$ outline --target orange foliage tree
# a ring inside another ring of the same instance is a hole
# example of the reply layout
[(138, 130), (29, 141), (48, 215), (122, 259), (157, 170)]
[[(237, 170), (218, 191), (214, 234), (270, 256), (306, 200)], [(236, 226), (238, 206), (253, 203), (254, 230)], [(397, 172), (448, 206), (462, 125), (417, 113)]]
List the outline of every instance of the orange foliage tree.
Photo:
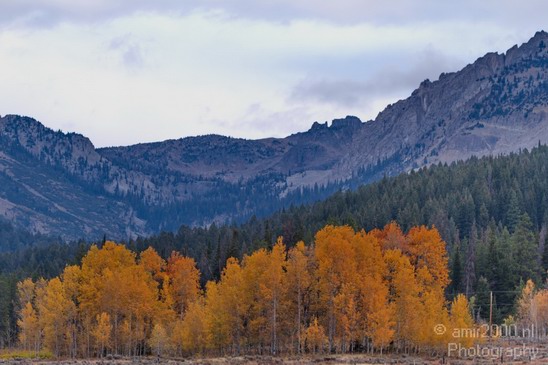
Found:
[[(381, 229), (357, 232), (347, 226), (326, 226), (316, 234), (314, 243), (308, 246), (303, 241), (288, 249), (281, 237), (271, 249), (260, 249), (239, 259), (229, 257), (218, 281), (212, 281), (201, 287), (200, 274), (193, 259), (175, 252), (165, 261), (150, 247), (138, 255), (121, 245), (106, 241), (102, 247), (92, 246), (80, 266), (68, 266), (58, 278), (37, 281), (25, 280), (18, 284), (20, 316), (19, 323), (21, 345), (36, 351), (45, 347), (61, 357), (85, 357), (109, 354), (136, 356), (145, 354), (166, 355), (268, 353), (272, 354), (332, 351), (342, 352), (363, 351), (384, 351), (388, 348), (405, 351), (438, 348), (448, 339), (433, 332), (435, 324), (462, 326), (470, 324), (467, 300), (457, 297), (449, 314), (443, 293), (449, 282), (445, 246), (435, 228), (414, 227), (405, 235), (395, 222)], [(547, 296), (538, 296), (538, 307), (547, 306)]]

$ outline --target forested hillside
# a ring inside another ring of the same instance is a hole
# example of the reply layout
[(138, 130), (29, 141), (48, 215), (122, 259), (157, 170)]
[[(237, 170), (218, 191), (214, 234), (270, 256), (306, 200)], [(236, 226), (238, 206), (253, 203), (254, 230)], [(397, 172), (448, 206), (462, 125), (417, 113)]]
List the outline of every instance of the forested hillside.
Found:
[[(163, 233), (153, 237), (127, 242), (129, 249), (140, 252), (152, 245), (163, 258), (168, 258), (174, 250), (194, 259), (201, 274), (202, 285), (209, 280), (219, 279), (229, 257), (240, 258), (261, 248), (271, 248), (280, 235), (289, 247), (302, 239), (307, 245), (314, 243), (314, 234), (327, 224), (348, 225), (356, 229), (372, 230), (395, 220), (401, 225), (403, 231), (422, 224), (436, 227), (447, 246), (451, 282), (446, 290), (447, 298), (452, 299), (459, 292), (475, 296), (474, 311), (476, 317), (485, 318), (488, 312), (488, 292), (493, 290), (495, 301), (495, 320), (500, 321), (514, 310), (517, 294), (526, 280), (530, 278), (541, 286), (548, 265), (548, 256), (545, 249), (548, 197), (548, 147), (540, 146), (532, 150), (506, 156), (477, 158), (448, 165), (438, 165), (379, 181), (353, 191), (341, 192), (325, 201), (308, 206), (293, 207), (275, 214), (267, 219), (252, 219), (243, 225), (219, 226), (213, 225), (207, 228), (181, 227), (177, 233)], [(77, 264), (89, 246), (83, 243), (79, 245), (55, 245), (50, 248), (30, 247), (21, 251), (0, 254), (4, 275), (2, 283), (7, 288), (2, 292), (15, 294), (15, 282), (28, 274), (36, 279), (40, 276), (51, 277), (59, 274), (66, 263)], [(16, 317), (13, 309), (14, 297), (4, 296), (2, 327), (14, 334)], [(10, 275), (20, 265), (17, 276)]]
[[(471, 295), (477, 292), (485, 293), (491, 290), (497, 291), (495, 317), (498, 321), (512, 311), (516, 295), (524, 281), (530, 278), (541, 284), (548, 266), (548, 256), (545, 249), (548, 199), (548, 147), (540, 146), (532, 150), (506, 156), (477, 158), (448, 165), (438, 165), (390, 178), (350, 191), (339, 193), (325, 201), (307, 206), (294, 207), (277, 213), (265, 220), (254, 219), (240, 226), (212, 226), (207, 229), (183, 227), (175, 234), (167, 233), (129, 243), (135, 250), (143, 250), (151, 244), (166, 258), (172, 250), (179, 250), (195, 258), (205, 279), (218, 278), (227, 258), (233, 256), (238, 257), (262, 247), (271, 247), (277, 236), (283, 236), (287, 243), (300, 241), (313, 242), (314, 233), (326, 224), (350, 225), (356, 229), (372, 230), (395, 220), (406, 230), (415, 225), (436, 226), (448, 246), (452, 282), (448, 289), (449, 296), (459, 292)], [(487, 315), (488, 298), (478, 299), (476, 311), (479, 316)]]
[[(266, 219), (253, 219), (242, 225), (201, 228), (181, 227), (176, 234), (164, 233), (154, 237), (132, 241), (130, 245), (140, 251), (151, 244), (164, 256), (175, 250), (180, 250), (196, 258), (202, 271), (211, 277), (217, 277), (227, 256), (239, 256), (258, 248), (269, 247), (280, 234), (289, 242), (303, 241), (312, 243), (314, 232), (327, 224), (346, 224), (358, 229), (370, 230), (395, 220), (406, 230), (417, 224), (435, 225), (446, 242), (450, 253), (460, 255), (462, 261), (479, 260), (483, 250), (491, 238), (499, 244), (517, 234), (531, 233), (530, 242), (539, 256), (543, 257), (548, 205), (548, 147), (540, 146), (532, 150), (506, 156), (476, 158), (463, 162), (436, 165), (360, 187), (355, 191), (340, 192), (322, 202), (283, 210)], [(530, 267), (540, 275), (545, 270), (539, 263)]]

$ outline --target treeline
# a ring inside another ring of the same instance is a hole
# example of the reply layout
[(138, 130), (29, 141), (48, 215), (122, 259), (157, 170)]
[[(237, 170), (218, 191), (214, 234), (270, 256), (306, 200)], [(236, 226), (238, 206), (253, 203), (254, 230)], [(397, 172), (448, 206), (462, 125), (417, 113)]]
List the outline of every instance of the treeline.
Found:
[[(465, 162), (433, 166), (363, 186), (354, 191), (340, 192), (322, 202), (283, 210), (265, 219), (253, 218), (243, 225), (212, 225), (207, 228), (191, 228), (183, 225), (176, 233), (165, 232), (152, 237), (126, 242), (127, 248), (139, 253), (151, 245), (162, 257), (168, 257), (174, 250), (194, 259), (201, 274), (201, 284), (219, 279), (229, 257), (240, 258), (262, 248), (270, 249), (280, 235), (289, 243), (303, 241), (309, 245), (314, 243), (314, 233), (327, 224), (348, 225), (357, 230), (363, 228), (369, 231), (395, 220), (406, 230), (415, 225), (435, 226), (446, 243), (449, 256), (451, 285), (447, 289), (447, 299), (453, 299), (459, 292), (477, 297), (473, 305), (474, 316), (484, 320), (488, 316), (489, 292), (494, 292), (494, 319), (498, 323), (515, 311), (516, 297), (528, 278), (532, 278), (537, 286), (541, 286), (548, 268), (548, 257), (546, 244), (548, 195), (548, 147), (540, 146), (529, 151), (498, 157), (473, 158)], [(50, 252), (42, 247), (30, 247), (25, 250), (0, 254), (0, 269), (9, 276), (2, 279), (11, 286), (1, 298), (0, 308), (13, 308), (14, 283), (24, 275), (50, 278), (59, 274), (66, 263), (77, 264), (89, 246), (82, 242), (78, 245), (54, 244)], [(15, 331), (16, 316), (13, 309), (1, 313), (0, 338), (4, 343), (13, 343)], [(11, 272), (18, 267), (22, 267), (14, 278)]]
[(493, 290), (495, 299), (495, 320), (499, 322), (514, 310), (515, 298), (528, 278), (532, 278), (538, 286), (543, 282), (548, 265), (548, 248), (545, 244), (548, 218), (548, 147), (541, 146), (506, 156), (477, 158), (449, 165), (440, 164), (363, 186), (354, 191), (340, 192), (322, 202), (283, 210), (266, 219), (253, 218), (243, 225), (221, 226), (212, 225), (207, 228), (181, 227), (177, 233), (166, 233), (128, 243), (137, 252), (151, 245), (164, 257), (174, 249), (195, 258), (205, 281), (218, 278), (228, 257), (240, 257), (261, 248), (271, 248), (277, 236), (283, 236), (289, 242), (313, 242), (315, 232), (327, 224), (348, 225), (356, 229), (372, 230), (395, 220), (406, 230), (415, 225), (435, 226), (448, 246), (452, 283), (448, 290), (450, 300), (458, 293), (478, 296), (474, 311), (475, 315), (485, 319), (488, 314), (488, 293)]
[(17, 282), (26, 277), (31, 277), (36, 279), (41, 277), (50, 278), (61, 273), (66, 266), (79, 263), (88, 250), (90, 245), (84, 242), (77, 242), (69, 244), (65, 243), (33, 244), (29, 243), (26, 247), (12, 251), (0, 252), (0, 348), (13, 347), (17, 342), (17, 309), (16, 286)]
[(394, 222), (381, 230), (356, 232), (348, 226), (327, 226), (316, 234), (314, 246), (298, 243), (288, 250), (280, 237), (270, 250), (260, 249), (240, 260), (229, 258), (219, 281), (209, 281), (202, 291), (199, 273), (194, 260), (173, 252), (165, 262), (152, 247), (137, 255), (123, 246), (107, 241), (102, 247), (92, 246), (79, 265), (67, 266), (61, 275), (50, 280), (25, 280), (18, 283), (20, 343), (25, 349), (38, 352), (46, 348), (57, 356), (70, 357), (102, 356), (106, 354), (140, 355), (243, 354), (375, 351), (417, 352), (438, 349), (442, 351), (449, 337), (433, 330), (440, 323), (448, 328), (473, 326), (467, 300), (462, 294), (454, 300), (449, 311), (443, 294), (449, 281), (445, 244), (435, 229), (414, 226), (406, 236)]

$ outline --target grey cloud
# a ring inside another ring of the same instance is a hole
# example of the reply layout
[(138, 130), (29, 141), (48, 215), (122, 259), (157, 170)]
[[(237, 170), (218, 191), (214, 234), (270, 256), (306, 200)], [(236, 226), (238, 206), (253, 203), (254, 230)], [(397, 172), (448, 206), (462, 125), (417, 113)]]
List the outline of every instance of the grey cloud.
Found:
[(451, 20), (484, 21), (494, 20), (510, 24), (526, 26), (534, 22), (544, 24), (545, 15), (548, 11), (548, 2), (541, 0), (517, 1), (507, 0), (466, 0), (455, 2), (432, 0), (413, 1), (403, 0), (393, 0), (389, 2), (373, 0), (348, 0), (328, 1), (306, 0), (255, 1), (243, 0), (107, 0), (83, 1), (65, 0), (0, 0), (0, 24), (32, 26), (48, 26), (64, 21), (73, 22), (100, 21), (139, 12), (154, 12), (170, 14), (186, 14), (193, 11), (223, 10), (232, 16), (281, 22), (291, 21), (297, 19), (318, 19), (342, 24), (366, 22), (376, 24), (402, 24), (418, 22)]
[(135, 40), (133, 38), (129, 33), (125, 35), (113, 38), (110, 42), (108, 49), (118, 52), (120, 54), (121, 60), (126, 67), (135, 68), (140, 67), (144, 65), (144, 58), (142, 48), (140, 44)]
[(61, 22), (84, 23), (101, 21), (132, 14), (136, 12), (168, 12), (176, 10), (187, 11), (191, 8), (184, 5), (187, 2), (171, 0), (150, 1), (142, 0), (109, 0), (83, 1), (61, 0), (20, 0), (16, 1), (0, 0), (0, 24), (15, 26), (34, 27), (46, 27), (55, 25)]
[(379, 97), (391, 97), (416, 88), (426, 77), (432, 80), (437, 79), (440, 73), (458, 69), (465, 65), (462, 61), (449, 58), (434, 50), (427, 49), (416, 56), (411, 66), (406, 68), (404, 63), (411, 58), (400, 55), (402, 63), (399, 67), (392, 65), (380, 69), (361, 80), (345, 78), (329, 79), (305, 79), (295, 86), (290, 95), (289, 101), (313, 101), (351, 107), (364, 103), (368, 103), (371, 99)]
[(139, 46), (137, 45), (131, 45), (124, 51), (123, 56), (123, 60), (125, 65), (131, 67), (139, 67), (143, 65), (143, 58), (141, 50)]

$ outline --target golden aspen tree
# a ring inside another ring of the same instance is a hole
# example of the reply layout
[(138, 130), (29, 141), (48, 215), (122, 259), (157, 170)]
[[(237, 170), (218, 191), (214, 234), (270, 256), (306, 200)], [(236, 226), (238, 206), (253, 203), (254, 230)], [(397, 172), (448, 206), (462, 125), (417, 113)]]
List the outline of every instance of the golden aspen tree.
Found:
[(432, 329), (437, 325), (443, 325), (447, 327), (448, 323), (448, 315), (445, 300), (445, 289), (449, 283), (448, 260), (445, 245), (440, 236), (438, 231), (434, 228), (430, 229), (424, 226), (411, 228), (407, 236), (409, 247), (411, 261), (415, 269), (415, 274), (419, 287), (421, 302), (422, 327), (417, 333), (417, 337), (421, 346), (436, 348), (442, 347), (446, 341), (446, 337), (438, 335)]
[(259, 348), (265, 348), (270, 344), (271, 334), (269, 327), (270, 319), (267, 312), (270, 307), (269, 301), (261, 295), (261, 285), (266, 271), (270, 263), (270, 257), (266, 249), (260, 249), (245, 257), (242, 262), (242, 279), (240, 291), (239, 303), (242, 311), (245, 315), (242, 319), (246, 325), (243, 327), (242, 338), (247, 346)]
[[(358, 304), (360, 315), (358, 321), (361, 327), (362, 347), (368, 347), (367, 338), (373, 342), (373, 346), (382, 350), (392, 340), (394, 321), (393, 305), (389, 301), (389, 294), (388, 283), (386, 282), (387, 268), (378, 238), (379, 234), (366, 233), (364, 230), (356, 234), (352, 242), (356, 258), (357, 267), (356, 276), (356, 285), (358, 292)], [(395, 231), (399, 235), (401, 232), (395, 224), (390, 224), (391, 231)]]
[[(170, 338), (169, 339), (171, 346), (172, 351), (178, 356), (183, 356), (183, 352), (187, 350), (183, 348), (183, 339), (185, 334), (185, 330), (183, 321), (176, 316), (172, 324), (171, 330), (169, 333)], [(204, 316), (203, 320), (205, 324), (205, 335), (207, 339), (209, 334), (207, 331), (207, 312), (204, 311)], [(213, 344), (210, 348), (214, 348)]]
[(171, 288), (170, 279), (169, 277), (165, 272), (162, 276), (162, 284), (160, 292), (160, 298), (161, 302), (165, 304), (166, 307), (171, 309), (175, 308), (175, 301), (172, 294), (174, 292)]
[[(128, 268), (121, 272), (122, 281), (127, 283), (122, 293), (123, 302), (126, 303), (125, 310), (121, 310), (122, 319), (127, 318), (133, 327), (131, 335), (134, 343), (142, 349), (152, 328), (153, 320), (157, 317), (158, 303), (158, 291), (156, 283), (149, 274), (145, 272), (141, 266), (138, 265)], [(120, 337), (121, 342), (125, 340), (121, 335)]]
[(118, 245), (108, 240), (100, 249), (94, 244), (82, 260), (81, 271), (81, 282), (78, 299), (83, 327), (83, 331), (86, 335), (85, 342), (86, 353), (89, 355), (92, 342), (91, 334), (96, 316), (102, 312), (109, 313), (114, 326), (113, 340), (115, 353), (118, 348), (118, 338), (119, 326), (121, 322), (120, 313), (125, 307), (119, 302), (123, 296), (121, 292), (126, 289), (126, 284), (120, 278), (120, 271), (135, 265), (135, 254), (122, 245)]
[(46, 294), (46, 288), (49, 282), (43, 278), (39, 278), (35, 283), (35, 293), (34, 298), (33, 305), (37, 312), (38, 316), (39, 323), (41, 335), (40, 338), (40, 343), (39, 348), (42, 348), (44, 345), (44, 325), (42, 313), (41, 309), (43, 306)]
[(155, 291), (159, 299), (155, 302), (154, 317), (156, 322), (160, 322), (170, 334), (176, 323), (182, 321), (175, 311), (175, 302), (172, 296), (172, 291), (170, 287), (170, 277), (164, 272), (160, 272), (156, 277), (156, 282), (161, 284)]
[(335, 347), (341, 352), (345, 352), (352, 349), (353, 342), (358, 338), (358, 323), (359, 316), (354, 298), (354, 291), (352, 285), (343, 285), (342, 287), (334, 299), (336, 327)]
[(35, 283), (29, 278), (17, 283), (17, 296), (19, 303), (18, 319), (19, 335), (19, 339), (24, 348), (28, 350), (32, 350), (37, 353), (40, 348), (40, 327), (38, 321), (38, 315), (36, 310), (33, 305), (35, 297)]
[(65, 268), (61, 276), (62, 281), (66, 296), (72, 303), (72, 309), (70, 318), (68, 320), (66, 338), (69, 345), (69, 356), (75, 358), (78, 354), (78, 342), (81, 335), (79, 332), (80, 322), (80, 316), (78, 308), (78, 304), (79, 288), (81, 284), (81, 271), (79, 267), (75, 265), (72, 265)]
[(40, 278), (35, 282), (34, 287), (35, 285), (34, 293), (35, 293), (34, 297), (35, 305), (37, 308), (42, 302), (44, 298), (46, 292), (46, 288), (49, 282), (45, 279), (44, 278)]
[(156, 323), (154, 326), (149, 339), (148, 342), (153, 352), (153, 355), (157, 356), (158, 358), (162, 356), (165, 348), (168, 346), (168, 342), (169, 338), (166, 330), (161, 323)]
[(36, 354), (39, 350), (40, 338), (40, 329), (37, 314), (30, 301), (28, 301), (24, 305), (19, 314), (19, 318), (17, 323), (19, 328), (19, 340), (25, 350), (33, 350)]
[(538, 291), (534, 298), (535, 302), (535, 306), (537, 310), (537, 314), (539, 330), (542, 327), (545, 331), (548, 326), (548, 292), (547, 288), (542, 290)]
[(92, 332), (96, 342), (97, 346), (97, 350), (98, 356), (102, 358), (105, 354), (105, 350), (109, 350), (112, 328), (111, 321), (110, 317), (108, 313), (103, 312), (98, 314), (96, 318), (96, 324), (94, 329)]
[(35, 295), (35, 290), (36, 286), (32, 279), (28, 278), (22, 281), (17, 283), (17, 294), (20, 304), (24, 306), (26, 303), (33, 302)]
[(306, 299), (308, 295), (312, 280), (312, 277), (306, 245), (301, 241), (289, 250), (288, 256), (285, 291), (285, 298), (284, 302), (286, 307), (286, 312), (294, 315), (289, 319), (293, 324), (291, 332), (296, 339), (296, 349), (298, 353), (302, 352), (302, 345), (304, 341), (304, 337), (303, 333), (306, 319), (304, 309)]
[(163, 279), (162, 271), (165, 269), (166, 263), (160, 256), (154, 248), (149, 247), (139, 254), (139, 263), (143, 266), (145, 270), (152, 275), (152, 277), (161, 283)]
[[(382, 297), (377, 300), (373, 300), (372, 310), (368, 316), (368, 334), (372, 341), (373, 347), (379, 349), (382, 356), (384, 348), (389, 345), (393, 338), (395, 332), (394, 328), (395, 322), (393, 319), (394, 315), (394, 307), (392, 303), (386, 303), (383, 307), (382, 303), (386, 300)], [(378, 291), (376, 295), (380, 295)]]
[[(205, 319), (208, 349), (218, 349), (224, 351), (231, 341), (231, 331), (230, 324), (232, 321), (231, 314), (228, 309), (224, 305), (224, 300), (222, 290), (219, 283), (210, 280), (206, 285), (205, 298), (206, 305), (205, 308)], [(177, 321), (173, 334), (173, 343), (182, 344), (182, 321)], [(240, 323), (234, 323), (236, 326)]]
[(171, 295), (174, 301), (176, 314), (177, 313), (180, 319), (182, 319), (189, 304), (197, 299), (200, 293), (200, 286), (199, 282), (200, 278), (200, 274), (196, 266), (194, 259), (182, 256), (174, 251), (167, 261), (167, 266), (166, 271), (170, 279), (170, 285)]
[(54, 278), (48, 282), (45, 289), (45, 293), (43, 301), (40, 305), (39, 310), (40, 318), (44, 333), (44, 341), (46, 346), (50, 350), (58, 357), (66, 353), (66, 350), (70, 348), (70, 344), (67, 343), (65, 337), (70, 320), (74, 315), (76, 309), (73, 302), (68, 298), (64, 289), (63, 284), (59, 278)]
[(400, 227), (396, 222), (393, 221), (388, 224), (381, 230), (373, 230), (370, 234), (376, 237), (381, 245), (383, 250), (398, 249), (404, 253), (409, 252), (409, 247), (406, 236), (403, 233)]
[(120, 345), (124, 342), (121, 332), (121, 325), (125, 317), (134, 322), (134, 319), (124, 315), (129, 311), (130, 300), (128, 294), (130, 287), (135, 284), (130, 282), (127, 274), (128, 268), (123, 267), (119, 269), (113, 268), (112, 270), (108, 268), (104, 270), (101, 277), (102, 283), (100, 288), (98, 288), (96, 308), (94, 308), (97, 313), (96, 316), (103, 312), (108, 314), (113, 326), (111, 339), (113, 353), (118, 354)]
[(446, 308), (445, 297), (436, 290), (423, 290), (421, 294), (421, 306), (417, 308), (420, 318), (421, 325), (415, 336), (416, 337), (416, 341), (420, 347), (425, 349), (440, 350), (446, 349), (447, 341), (449, 333), (438, 334), (434, 329), (441, 326), (446, 329), (450, 327), (448, 312)]
[(450, 341), (453, 342), (458, 343), (465, 347), (471, 347), (475, 341), (473, 334), (475, 333), (474, 329), (475, 325), (472, 317), (468, 301), (465, 295), (459, 293), (451, 303), (450, 312), (450, 321), (451, 325), (448, 331)]
[(354, 236), (354, 231), (350, 226), (336, 227), (328, 225), (317, 233), (315, 239), (315, 255), (318, 262), (318, 268), (317, 272), (321, 296), (321, 301), (325, 311), (329, 346), (330, 350), (334, 349), (336, 336), (341, 335), (336, 332), (337, 326), (336, 321), (337, 317), (335, 303), (335, 299), (341, 290), (343, 284), (353, 283), (353, 278), (355, 278), (355, 260), (351, 242)]
[(183, 350), (188, 353), (193, 354), (200, 354), (205, 351), (207, 344), (206, 312), (203, 300), (198, 300), (191, 303), (187, 311), (186, 312), (180, 328), (181, 333), (180, 338)]
[(259, 297), (265, 310), (265, 314), (268, 318), (270, 337), (270, 347), (271, 353), (275, 355), (278, 352), (279, 322), (281, 302), (283, 293), (283, 287), (285, 283), (286, 253), (286, 248), (280, 236), (268, 256), (267, 264), (261, 276), (259, 283)]
[(120, 326), (120, 337), (121, 339), (120, 344), (122, 353), (128, 356), (133, 356), (137, 354), (136, 350), (135, 341), (134, 337), (132, 336), (134, 329), (133, 330), (132, 320), (129, 318), (124, 318)]
[(318, 352), (322, 353), (326, 344), (328, 341), (324, 328), (318, 323), (318, 318), (314, 317), (310, 325), (307, 329), (305, 333), (306, 344), (310, 352), (315, 354)]
[(236, 258), (229, 258), (221, 275), (219, 283), (211, 282), (207, 283), (206, 298), (206, 320), (208, 331), (208, 342), (212, 347), (221, 349), (223, 351), (230, 347), (233, 354), (239, 353), (242, 340), (243, 324), (243, 319), (245, 315), (245, 309), (242, 303), (241, 296), (244, 294), (241, 289), (243, 280), (241, 267)]
[(536, 304), (534, 299), (535, 299), (536, 290), (534, 282), (532, 280), (528, 280), (522, 290), (517, 302), (517, 314), (518, 320), (522, 327), (523, 328), (531, 328), (532, 325), (537, 325), (538, 319), (538, 313)]
[(445, 244), (442, 240), (436, 228), (429, 229), (424, 226), (411, 228), (407, 236), (409, 247), (411, 261), (417, 271), (421, 268), (426, 268), (430, 274), (431, 281), (424, 284), (429, 287), (436, 287), (443, 291), (449, 283), (448, 260)]
[(395, 328), (394, 338), (398, 349), (401, 350), (409, 349), (416, 345), (416, 337), (421, 327), (421, 318), (419, 314), (422, 304), (419, 297), (419, 289), (416, 280), (414, 270), (407, 256), (403, 255), (399, 249), (385, 251), (384, 256), (387, 264), (390, 289), (390, 300), (394, 307), (395, 314), (394, 318), (395, 322)]
[(76, 301), (79, 295), (79, 288), (81, 284), (81, 271), (79, 267), (75, 265), (66, 266), (61, 275), (61, 279), (67, 295), (74, 301)]
[[(158, 294), (158, 286), (143, 266), (136, 263), (136, 255), (122, 245), (118, 245), (112, 242), (106, 242), (101, 249), (93, 245), (82, 261), (81, 278), (82, 284), (80, 288), (79, 299), (83, 322), (88, 326), (92, 324), (95, 317), (102, 312), (108, 313), (113, 326), (112, 335), (112, 347), (115, 354), (119, 353), (123, 345), (130, 348), (133, 353), (139, 349), (144, 349), (145, 338), (151, 329), (151, 323), (157, 308)], [(129, 327), (129, 331), (122, 331), (122, 326), (125, 322)], [(90, 337), (87, 340), (89, 348)], [(131, 338), (125, 338), (126, 334)]]
[(169, 350), (181, 354), (181, 340), (179, 339), (175, 341), (177, 336), (175, 333), (177, 325), (181, 323), (182, 321), (175, 311), (174, 308), (174, 301), (171, 295), (171, 291), (169, 287), (169, 278), (166, 273), (162, 273), (162, 284), (157, 294), (159, 299), (155, 302), (154, 315), (154, 321), (157, 323), (161, 323), (170, 337), (170, 345)]

